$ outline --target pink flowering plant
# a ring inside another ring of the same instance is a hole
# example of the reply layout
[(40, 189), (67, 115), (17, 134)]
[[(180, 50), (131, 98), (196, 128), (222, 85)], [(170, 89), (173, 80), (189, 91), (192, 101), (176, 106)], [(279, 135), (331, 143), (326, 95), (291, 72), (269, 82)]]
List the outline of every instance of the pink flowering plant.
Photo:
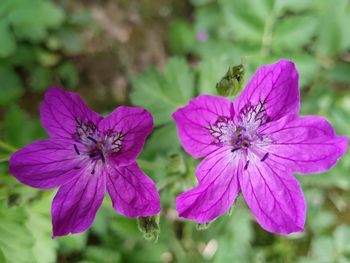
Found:
[(193, 99), (185, 106), (176, 110), (173, 116), (177, 126), (180, 140), (186, 152), (196, 158), (204, 158), (197, 168), (195, 174), (198, 180), (197, 186), (177, 196), (176, 207), (180, 217), (193, 220), (201, 224), (208, 223), (228, 211), (241, 192), (254, 217), (263, 229), (273, 233), (282, 234), (303, 231), (306, 217), (306, 204), (302, 190), (293, 173), (321, 173), (331, 168), (347, 150), (348, 142), (346, 136), (338, 136), (333, 128), (325, 118), (318, 116), (299, 116), (300, 98), (298, 83), (298, 73), (292, 61), (282, 59), (276, 63), (260, 67), (241, 94), (232, 102), (224, 97), (201, 95)]
[(154, 216), (160, 211), (160, 202), (158, 193), (155, 185), (149, 177), (144, 174), (135, 161), (142, 149), (146, 138), (152, 130), (153, 126), (152, 116), (147, 110), (135, 107), (120, 106), (105, 118), (90, 110), (76, 93), (66, 92), (58, 88), (52, 88), (47, 91), (40, 110), (42, 124), (51, 138), (34, 142), (13, 154), (10, 160), (9, 166), (11, 174), (24, 184), (41, 189), (48, 189), (60, 187), (53, 201), (51, 210), (53, 230), (53, 236), (61, 236), (86, 230), (93, 222), (96, 214), (101, 205), (107, 191), (112, 199), (113, 207), (116, 212), (130, 218)]

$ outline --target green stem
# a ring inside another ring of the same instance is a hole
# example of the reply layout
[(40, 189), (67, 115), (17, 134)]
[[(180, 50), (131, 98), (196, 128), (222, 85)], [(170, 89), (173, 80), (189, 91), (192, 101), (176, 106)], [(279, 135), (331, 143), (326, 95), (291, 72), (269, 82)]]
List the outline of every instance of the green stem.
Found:
[(262, 45), (261, 52), (262, 56), (265, 57), (269, 55), (270, 48), (272, 40), (272, 35), (273, 27), (276, 21), (276, 4), (271, 11), (271, 13), (267, 20), (265, 24), (264, 31), (263, 33), (261, 47)]
[(10, 153), (17, 151), (17, 149), (13, 146), (1, 140), (0, 141), (0, 148), (7, 151), (12, 152)]

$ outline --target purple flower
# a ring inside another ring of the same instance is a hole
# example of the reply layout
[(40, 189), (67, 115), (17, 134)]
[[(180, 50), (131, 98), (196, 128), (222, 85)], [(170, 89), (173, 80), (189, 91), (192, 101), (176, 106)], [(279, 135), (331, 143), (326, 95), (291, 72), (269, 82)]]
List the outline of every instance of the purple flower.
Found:
[(196, 36), (197, 41), (202, 43), (203, 42), (207, 41), (208, 39), (208, 32), (206, 31), (199, 31)]
[(202, 95), (190, 101), (188, 105), (177, 110), (173, 115), (177, 125), (180, 139), (186, 152), (196, 158), (205, 157), (196, 170), (198, 186), (178, 196), (176, 202), (177, 209), (181, 217), (192, 219), (200, 223), (206, 223), (228, 211), (240, 191), (259, 224), (268, 231), (281, 234), (303, 231), (306, 213), (306, 204), (301, 188), (292, 173), (320, 173), (330, 169), (346, 151), (348, 143), (346, 137), (336, 135), (335, 130), (324, 118), (317, 116), (298, 116), (300, 105), (298, 85), (298, 73), (293, 63), (283, 59), (276, 63), (261, 67), (255, 74), (245, 89), (233, 103), (222, 97)]
[(77, 94), (64, 91), (58, 88), (52, 88), (47, 91), (44, 101), (41, 106), (41, 118), (43, 126), (48, 132), (50, 139), (37, 141), (14, 153), (10, 160), (10, 171), (19, 181), (32, 187), (43, 189), (50, 189), (56, 187), (60, 187), (53, 201), (51, 210), (53, 229), (53, 236), (60, 236), (84, 231), (91, 225), (107, 191), (111, 197), (114, 209), (119, 213), (132, 218), (142, 216), (150, 216), (156, 214), (160, 211), (160, 200), (155, 186), (151, 179), (144, 174), (135, 161), (143, 146), (146, 138), (152, 130), (153, 124), (151, 115), (145, 110), (141, 108), (123, 106), (119, 107), (105, 118), (90, 110), (84, 103)]

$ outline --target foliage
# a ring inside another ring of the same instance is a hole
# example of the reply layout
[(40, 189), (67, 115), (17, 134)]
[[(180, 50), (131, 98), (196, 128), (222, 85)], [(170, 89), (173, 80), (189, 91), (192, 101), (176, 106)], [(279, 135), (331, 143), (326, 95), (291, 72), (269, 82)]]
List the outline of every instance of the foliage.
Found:
[[(146, 241), (139, 229), (136, 221), (117, 215), (111, 207), (111, 201), (107, 196), (91, 229), (85, 233), (51, 240), (50, 205), (53, 191), (39, 191), (20, 184), (9, 174), (7, 160), (13, 151), (35, 140), (46, 137), (41, 127), (37, 108), (22, 107), (31, 103), (32, 92), (41, 98), (46, 87), (57, 83), (72, 88), (77, 87), (81, 77), (71, 57), (83, 51), (83, 29), (90, 28), (92, 22), (88, 14), (68, 10), (53, 1), (43, 0), (2, 0), (0, 4), (0, 117), (5, 117), (0, 120), (0, 262), (12, 263), (33, 262), (98, 262), (233, 262), (290, 262), (307, 263), (350, 262), (349, 236), (350, 158), (348, 153), (335, 167), (325, 174), (317, 175), (298, 176), (306, 195), (308, 206), (308, 214), (305, 233), (291, 235), (287, 237), (272, 235), (261, 230), (254, 221), (243, 200), (239, 197), (230, 213), (212, 222), (207, 229), (199, 231), (195, 223), (178, 220), (174, 205), (176, 194), (196, 184), (194, 170), (198, 163), (182, 151), (171, 116), (172, 112), (200, 93), (216, 94), (216, 85), (231, 66), (243, 63), (248, 71), (243, 80), (248, 80), (257, 67), (283, 57), (293, 60), (300, 72), (302, 99), (302, 115), (325, 115), (336, 128), (338, 133), (350, 136), (350, 68), (349, 64), (350, 36), (347, 31), (350, 20), (350, 3), (346, 0), (326, 1), (292, 0), (192, 0), (194, 21), (190, 22), (182, 18), (172, 23), (168, 33), (168, 45), (174, 57), (168, 60), (163, 69), (148, 68), (132, 81), (131, 104), (148, 108), (154, 116), (155, 128), (138, 161), (141, 167), (154, 179), (160, 191), (163, 209), (159, 219), (160, 234), (157, 244)], [(208, 40), (198, 41), (195, 35), (200, 32), (207, 32)], [(105, 112), (111, 109), (104, 105), (99, 111)]]

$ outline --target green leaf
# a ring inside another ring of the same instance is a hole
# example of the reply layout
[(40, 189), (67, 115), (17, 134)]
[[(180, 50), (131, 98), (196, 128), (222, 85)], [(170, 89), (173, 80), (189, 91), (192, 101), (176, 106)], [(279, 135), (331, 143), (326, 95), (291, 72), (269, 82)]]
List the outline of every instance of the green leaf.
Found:
[(37, 66), (38, 67), (34, 67), (30, 75), (30, 84), (31, 90), (36, 91), (42, 91), (46, 90), (49, 86), (52, 80), (52, 74), (50, 69), (45, 67)]
[(57, 255), (56, 250), (58, 245), (56, 240), (51, 239), (52, 233), (52, 227), (49, 209), (52, 197), (50, 194), (45, 197), (37, 201), (29, 208), (27, 210), (29, 217), (28, 221), (26, 223), (27, 227), (33, 235), (35, 242), (33, 249), (33, 253), (36, 260), (34, 261), (37, 263), (52, 263), (56, 262)]
[(27, 39), (31, 41), (36, 42), (43, 40), (47, 35), (48, 30), (54, 28), (58, 28), (64, 20), (64, 14), (62, 9), (56, 5), (50, 2), (46, 1), (42, 1), (34, 0), (29, 2), (21, 0), (18, 4), (14, 6), (8, 16), (8, 20), (13, 27), (15, 33), (18, 37), (23, 39)]
[(30, 231), (26, 228), (25, 224), (27, 217), (25, 210), (21, 208), (17, 207), (7, 207), (2, 203), (0, 203), (0, 249), (5, 257), (7, 263), (31, 263), (36, 262), (33, 255), (32, 248), (34, 245), (34, 239)]
[(13, 54), (15, 52), (16, 48), (16, 41), (14, 37), (10, 31), (8, 26), (7, 22), (1, 19), (1, 16), (0, 19), (0, 57), (6, 57)]
[(309, 15), (305, 15), (301, 16), (290, 16), (286, 17), (276, 24), (275, 29), (273, 35), (272, 45), (275, 50), (292, 51), (300, 49), (305, 45), (309, 43), (312, 38), (316, 33), (316, 30), (318, 23), (317, 17)]
[(3, 124), (4, 130), (4, 140), (8, 143), (19, 148), (24, 146), (34, 140), (45, 137), (45, 133), (41, 126), (39, 120), (35, 119), (31, 119), (20, 109), (18, 105), (12, 105), (9, 109), (7, 113)]
[(75, 89), (79, 83), (79, 74), (76, 67), (73, 63), (69, 62), (66, 62), (64, 63), (58, 67), (57, 72), (60, 79), (64, 86), (69, 88), (70, 89)]
[(21, 96), (23, 92), (21, 80), (20, 79), (16, 73), (11, 67), (7, 67), (0, 65), (0, 82), (1, 88), (0, 105), (5, 105), (10, 103), (17, 99)]
[(189, 53), (193, 48), (196, 44), (196, 38), (194, 29), (190, 26), (190, 24), (185, 21), (179, 20), (173, 22), (170, 26), (168, 35), (169, 43), (170, 48), (173, 53), (179, 55)]
[(104, 247), (92, 246), (88, 246), (86, 249), (85, 253), (85, 257), (88, 261), (89, 262), (96, 262), (113, 263), (117, 263), (122, 262), (121, 260), (121, 256), (118, 252), (118, 251), (110, 249)]
[(330, 80), (345, 83), (350, 83), (350, 67), (349, 63), (338, 63), (328, 71), (327, 72), (330, 79)]
[(161, 127), (157, 127), (146, 142), (145, 147), (142, 153), (142, 156), (147, 156), (148, 158), (152, 158), (158, 155), (162, 155), (171, 153), (176, 151), (180, 148), (180, 144), (178, 138), (177, 130), (174, 123), (170, 123)]
[(323, 55), (333, 56), (342, 52), (349, 48), (350, 48), (350, 37), (348, 33), (348, 26), (350, 23), (350, 10), (348, 7), (348, 0), (335, 0), (333, 1), (318, 1), (322, 3), (321, 8), (320, 20), (318, 45), (317, 46), (317, 51)]
[(187, 103), (190, 98), (194, 95), (194, 77), (193, 73), (184, 59), (180, 58), (171, 58), (165, 66), (163, 73), (161, 73), (157, 70), (153, 69), (149, 69), (143, 74), (134, 79), (133, 84), (133, 90), (131, 94), (131, 99), (134, 104), (148, 109), (152, 113), (156, 125), (163, 124), (171, 121), (171, 115), (177, 108), (182, 106)]

